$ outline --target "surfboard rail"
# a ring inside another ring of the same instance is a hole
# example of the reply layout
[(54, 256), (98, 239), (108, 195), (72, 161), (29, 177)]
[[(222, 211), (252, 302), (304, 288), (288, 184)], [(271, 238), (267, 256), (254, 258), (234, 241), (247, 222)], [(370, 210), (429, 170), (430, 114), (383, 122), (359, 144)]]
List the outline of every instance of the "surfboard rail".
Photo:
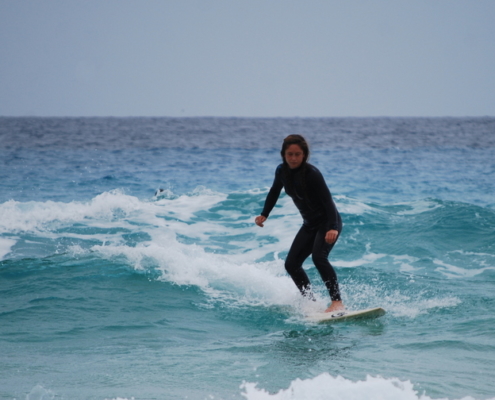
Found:
[(308, 315), (308, 319), (313, 322), (322, 323), (327, 323), (347, 320), (354, 319), (358, 319), (369, 318), (367, 319), (377, 318), (385, 315), (386, 311), (380, 307), (367, 309), (359, 310), (349, 310), (337, 311), (330, 313), (324, 313), (326, 312), (312, 314)]

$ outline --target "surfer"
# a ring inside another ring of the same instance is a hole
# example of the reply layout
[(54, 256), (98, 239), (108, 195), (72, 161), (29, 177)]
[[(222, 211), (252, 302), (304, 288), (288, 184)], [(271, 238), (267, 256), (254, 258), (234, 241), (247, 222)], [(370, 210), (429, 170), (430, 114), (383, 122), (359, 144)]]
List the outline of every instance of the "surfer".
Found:
[(319, 170), (307, 162), (309, 157), (309, 147), (305, 139), (300, 135), (290, 135), (284, 139), (281, 151), (283, 163), (277, 167), (273, 184), (266, 198), (263, 210), (260, 215), (255, 218), (256, 225), (263, 227), (278, 199), (282, 189), (292, 198), (303, 219), (303, 224), (296, 236), (291, 246), (285, 262), (285, 268), (302, 294), (310, 299), (314, 299), (309, 279), (302, 266), (307, 257), (312, 254), (312, 260), (329, 292), (332, 303), (325, 311), (330, 312), (345, 309), (341, 297), (336, 273), (328, 260), (329, 254), (336, 242), (342, 229), (342, 220), (323, 177)]

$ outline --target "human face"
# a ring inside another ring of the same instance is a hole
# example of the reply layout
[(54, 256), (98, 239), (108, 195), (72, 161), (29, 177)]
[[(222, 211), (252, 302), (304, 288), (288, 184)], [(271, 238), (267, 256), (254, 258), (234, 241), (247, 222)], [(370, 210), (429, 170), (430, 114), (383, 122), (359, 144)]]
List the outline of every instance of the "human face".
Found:
[(296, 144), (291, 144), (285, 151), (285, 159), (291, 169), (295, 169), (301, 166), (302, 163), (304, 159), (304, 153), (300, 146)]

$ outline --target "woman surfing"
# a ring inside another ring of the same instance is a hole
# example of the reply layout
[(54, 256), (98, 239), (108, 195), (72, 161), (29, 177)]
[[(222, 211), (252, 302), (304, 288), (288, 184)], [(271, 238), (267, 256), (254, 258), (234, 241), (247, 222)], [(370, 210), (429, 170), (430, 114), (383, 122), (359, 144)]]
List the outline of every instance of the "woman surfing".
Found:
[(345, 309), (340, 294), (337, 276), (328, 259), (329, 254), (339, 237), (342, 230), (342, 220), (323, 177), (319, 170), (307, 162), (309, 157), (309, 147), (305, 139), (300, 135), (290, 135), (284, 139), (281, 151), (282, 163), (276, 168), (274, 181), (265, 201), (264, 208), (260, 215), (255, 218), (256, 225), (263, 227), (278, 199), (282, 189), (292, 198), (303, 219), (303, 224), (297, 234), (291, 246), (285, 262), (286, 269), (303, 296), (313, 299), (310, 281), (302, 266), (304, 261), (311, 255), (313, 262), (330, 294), (331, 304), (324, 312), (331, 312)]

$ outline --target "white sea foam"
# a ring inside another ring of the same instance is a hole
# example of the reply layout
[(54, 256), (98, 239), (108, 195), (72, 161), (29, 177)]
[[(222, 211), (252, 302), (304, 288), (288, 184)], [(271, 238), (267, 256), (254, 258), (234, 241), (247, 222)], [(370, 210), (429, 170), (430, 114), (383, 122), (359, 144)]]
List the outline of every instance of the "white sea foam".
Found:
[[(340, 376), (334, 377), (326, 373), (324, 373), (311, 379), (302, 380), (298, 379), (293, 380), (287, 389), (282, 389), (276, 393), (271, 394), (262, 388), (258, 388), (256, 383), (244, 383), (241, 385), (242, 395), (249, 400), (305, 400), (309, 399), (314, 400), (431, 400), (432, 398), (424, 394), (419, 394), (410, 381), (402, 381), (396, 378), (387, 378), (367, 376), (365, 380), (359, 381), (353, 381)], [(475, 400), (469, 396), (461, 400)], [(445, 398), (441, 400), (449, 400)]]
[(470, 269), (462, 268), (454, 265), (448, 264), (440, 260), (437, 259), (433, 260), (434, 264), (439, 265), (439, 267), (435, 270), (439, 272), (450, 278), (473, 277), (483, 273), (484, 271), (491, 270), (495, 270), (495, 267), (489, 267)]
[(403, 205), (411, 208), (397, 212), (397, 215), (413, 215), (420, 214), (426, 212), (430, 212), (443, 206), (437, 202), (432, 201), (430, 200), (424, 199), (422, 200), (418, 200), (414, 202), (410, 203), (398, 203), (395, 205)]
[(451, 253), (457, 253), (462, 255), (471, 256), (477, 256), (484, 257), (495, 258), (495, 255), (493, 254), (476, 252), (464, 251), (460, 250), (456, 250)]
[(30, 392), (26, 395), (26, 400), (49, 400), (54, 399), (56, 395), (52, 390), (44, 388), (42, 385), (36, 385), (36, 386), (32, 388)]
[(131, 247), (123, 245), (103, 245), (93, 246), (91, 250), (99, 252), (102, 256), (109, 257), (124, 256), (131, 265), (138, 270), (153, 268), (161, 273), (161, 279), (180, 285), (194, 285), (199, 287), (213, 298), (226, 301), (236, 299), (237, 304), (244, 303), (248, 304), (283, 305), (292, 304), (298, 296), (297, 290), (290, 279), (285, 275), (281, 260), (261, 263), (248, 263), (237, 262), (229, 256), (205, 252), (203, 248), (195, 244), (187, 245), (176, 241), (172, 234), (166, 232), (162, 234), (155, 234), (152, 242)]
[(361, 215), (366, 213), (379, 212), (379, 210), (357, 200), (346, 197), (346, 196), (339, 195), (334, 197), (335, 202), (339, 211), (339, 212), (347, 214), (356, 215)]
[(2, 260), (7, 254), (11, 252), (12, 247), (16, 244), (17, 241), (13, 239), (9, 238), (0, 238), (0, 260)]
[(168, 198), (159, 200), (155, 203), (161, 207), (167, 212), (171, 213), (176, 218), (183, 221), (188, 220), (197, 212), (201, 210), (206, 210), (219, 203), (227, 198), (226, 194), (217, 193), (202, 187), (198, 187), (193, 191), (191, 195), (183, 195), (176, 198)]
[(0, 233), (4, 233), (42, 231), (53, 229), (53, 225), (60, 225), (92, 219), (106, 222), (121, 218), (141, 209), (143, 203), (133, 196), (128, 196), (117, 190), (110, 192), (106, 192), (97, 196), (89, 202), (85, 203), (76, 201), (67, 203), (49, 201), (43, 202), (28, 202), (24, 203), (12, 200), (0, 205)]
[(348, 268), (354, 268), (358, 267), (375, 262), (377, 260), (387, 256), (386, 254), (385, 254), (366, 253), (359, 259), (351, 261), (346, 261), (340, 260), (332, 261), (332, 264), (339, 267)]

